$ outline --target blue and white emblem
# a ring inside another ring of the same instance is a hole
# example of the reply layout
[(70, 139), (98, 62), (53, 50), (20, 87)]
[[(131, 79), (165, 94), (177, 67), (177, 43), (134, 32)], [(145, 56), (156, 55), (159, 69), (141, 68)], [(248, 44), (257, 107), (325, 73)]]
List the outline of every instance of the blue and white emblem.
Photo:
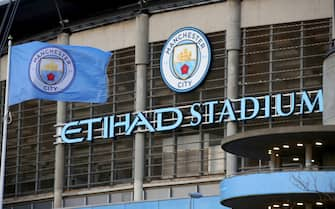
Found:
[(197, 61), (198, 53), (196, 44), (192, 43), (188, 43), (190, 44), (185, 44), (179, 45), (174, 48), (173, 57), (173, 68), (178, 78), (184, 80), (188, 78), (195, 72), (197, 65)]
[(178, 92), (189, 92), (201, 84), (208, 72), (211, 60), (211, 51), (209, 43), (205, 35), (198, 29), (190, 27), (186, 27), (178, 30), (170, 36), (167, 42), (166, 42), (162, 51), (160, 67), (161, 74), (164, 81), (171, 90)]
[(75, 71), (74, 64), (71, 58), (66, 51), (57, 47), (46, 47), (48, 48), (43, 48), (36, 52), (33, 56), (30, 65), (29, 73), (31, 82), (40, 90), (47, 93), (56, 93), (61, 92), (68, 87), (71, 83), (74, 77)]

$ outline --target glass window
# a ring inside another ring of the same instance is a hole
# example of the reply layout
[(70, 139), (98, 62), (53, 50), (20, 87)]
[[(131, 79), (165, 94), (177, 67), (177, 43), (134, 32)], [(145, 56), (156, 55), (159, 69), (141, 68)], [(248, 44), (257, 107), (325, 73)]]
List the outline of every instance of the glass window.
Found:
[[(101, 140), (101, 131), (97, 127), (93, 133), (98, 139), (91, 142), (78, 143), (72, 145), (66, 144), (66, 167), (65, 171), (66, 179), (66, 189), (107, 185), (119, 183), (129, 183), (132, 179), (132, 170), (133, 136), (126, 137), (124, 136), (118, 136), (113, 139)], [(108, 102), (103, 104), (69, 103), (67, 109), (69, 118), (67, 119), (71, 121), (109, 115), (126, 113), (134, 111), (134, 96), (135, 92), (134, 88), (135, 70), (135, 47), (128, 48), (114, 51), (108, 70), (109, 86), (109, 95)]]
[(64, 207), (68, 207), (81, 206), (85, 205), (85, 197), (83, 196), (79, 197), (68, 197), (64, 198)]
[(87, 205), (95, 205), (99, 204), (108, 203), (109, 199), (109, 194), (100, 194), (98, 195), (92, 195), (87, 197)]
[(53, 146), (55, 132), (54, 127), (56, 115), (56, 102), (33, 100), (9, 107), (11, 118), (11, 120), (8, 126), (7, 152), (6, 173), (6, 196), (20, 195), (45, 192), (46, 191), (51, 191), (53, 186), (54, 158), (54, 144)]
[(200, 184), (199, 187), (199, 192), (205, 196), (219, 195), (220, 193), (220, 191), (219, 184), (215, 183), (216, 184)]
[[(285, 93), (317, 90), (322, 88), (322, 63), (330, 45), (330, 19), (316, 20), (263, 26), (259, 27), (244, 28), (242, 34), (242, 48), (240, 72), (240, 97), (251, 96), (274, 95), (278, 93)], [(295, 115), (288, 117), (274, 117), (267, 119), (258, 119), (241, 122), (239, 124), (241, 131), (246, 131), (272, 127), (297, 126), (321, 124), (322, 113), (314, 113), (313, 114)], [(250, 169), (261, 166), (265, 166), (254, 161), (250, 159), (244, 159), (244, 169)], [(283, 156), (283, 164), (292, 164), (292, 157)], [(289, 106), (289, 97), (283, 97), (283, 104), (287, 104), (287, 108), (283, 108), (287, 113)], [(297, 152), (296, 159), (301, 159), (302, 153)], [(297, 112), (300, 106), (296, 106)], [(271, 103), (274, 104), (274, 98)]]
[(195, 185), (184, 185), (186, 186), (181, 186), (173, 187), (172, 190), (172, 197), (177, 198), (185, 198), (189, 197), (189, 193), (196, 192), (197, 192), (197, 186)]
[(132, 200), (132, 192), (128, 191), (130, 192), (115, 193), (111, 193), (111, 202), (114, 203), (124, 202), (128, 202)]
[[(210, 173), (224, 173), (224, 155), (216, 152), (220, 146), (219, 146), (224, 135), (224, 129), (221, 123), (221, 127), (213, 125), (209, 127), (203, 125), (193, 128), (189, 127), (190, 117), (187, 118), (181, 126), (181, 128), (171, 131), (156, 133), (149, 133), (146, 135), (148, 139), (146, 142), (146, 172), (147, 180), (158, 179), (163, 179), (179, 177), (196, 176), (208, 175)], [(150, 64), (147, 76), (148, 102), (148, 109), (152, 110), (163, 107), (180, 107), (181, 110), (187, 109), (192, 103), (216, 100), (223, 100), (225, 97), (226, 73), (225, 66), (226, 55), (225, 46), (225, 32), (206, 34), (209, 40), (212, 48), (212, 64), (208, 74), (204, 82), (196, 89), (186, 94), (176, 93), (169, 89), (163, 81), (160, 72), (160, 57), (164, 42), (150, 43)], [(220, 153), (224, 153), (221, 149)]]
[(148, 200), (155, 200), (166, 199), (170, 198), (170, 188), (152, 188), (154, 189), (149, 188), (145, 190), (145, 199)]
[[(257, 27), (244, 28), (242, 34), (242, 48), (240, 74), (241, 85), (240, 92), (240, 97), (253, 96), (273, 95), (280, 93), (300, 92), (304, 90), (317, 90), (322, 88), (322, 65), (323, 59), (328, 50), (330, 42), (330, 19), (317, 20), (280, 24)], [(262, 128), (281, 126), (295, 126), (317, 124), (321, 124), (321, 113), (315, 113), (301, 116), (280, 117), (282, 118), (273, 117), (269, 119), (260, 119), (249, 121), (240, 122), (240, 128), (244, 131)], [(284, 104), (289, 104), (289, 100), (283, 100)]]
[(33, 204), (33, 208), (36, 209), (51, 209), (52, 207), (52, 201), (42, 201), (38, 202), (34, 202)]

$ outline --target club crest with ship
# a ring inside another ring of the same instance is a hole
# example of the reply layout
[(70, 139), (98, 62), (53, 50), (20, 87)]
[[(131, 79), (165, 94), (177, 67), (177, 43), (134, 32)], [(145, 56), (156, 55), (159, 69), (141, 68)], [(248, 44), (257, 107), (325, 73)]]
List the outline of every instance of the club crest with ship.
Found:
[(74, 77), (75, 70), (73, 62), (70, 56), (63, 50), (59, 48), (53, 47), (48, 47), (41, 49), (33, 55), (30, 65), (29, 73), (31, 82), (40, 90), (47, 93), (57, 93), (62, 91), (70, 85)]
[(173, 67), (177, 78), (185, 80), (186, 79), (190, 77), (195, 71), (197, 63), (197, 48), (195, 44), (183, 44), (185, 45), (180, 45), (175, 47), (174, 50), (173, 55), (174, 53), (173, 60)]
[(49, 85), (53, 85), (59, 82), (63, 76), (64, 74), (63, 60), (56, 58), (44, 58), (40, 60), (39, 73), (42, 81)]
[(206, 76), (209, 69), (211, 58), (211, 51), (209, 43), (205, 35), (198, 29), (190, 27), (186, 27), (178, 30), (170, 36), (162, 51), (160, 67), (162, 77), (167, 86), (174, 91), (179, 92), (189, 92), (199, 86)]

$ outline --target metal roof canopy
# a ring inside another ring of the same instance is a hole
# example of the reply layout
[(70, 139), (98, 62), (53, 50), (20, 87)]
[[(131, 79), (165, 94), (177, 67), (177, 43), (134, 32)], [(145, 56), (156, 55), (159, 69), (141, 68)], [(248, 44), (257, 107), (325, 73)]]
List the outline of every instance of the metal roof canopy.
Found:
[[(179, 8), (183, 8), (187, 7), (224, 1), (225, 0), (172, 0), (168, 1), (164, 0), (103, 0), (95, 1), (69, 0), (21, 0), (10, 34), (14, 37), (14, 42), (18, 43), (33, 40), (39, 40), (44, 41), (54, 38), (59, 33), (64, 30), (71, 32), (83, 30), (90, 28), (123, 20), (132, 18), (141, 11), (144, 10), (152, 13)], [(1, 20), (4, 16), (6, 8), (10, 0), (0, 0), (0, 18)], [(65, 27), (62, 27), (56, 5), (58, 4), (62, 19), (68, 21), (65, 25)]]
[[(11, 35), (17, 40), (23, 39), (45, 31), (56, 30), (62, 30), (59, 17), (57, 11), (55, 0), (21, 0), (11, 31)], [(102, 14), (114, 12), (126, 5), (136, 5), (138, 0), (100, 0), (94, 4), (92, 1), (68, 0), (57, 0), (63, 19), (69, 20), (69, 24), (72, 24), (81, 20), (97, 16)], [(6, 0), (0, 3), (0, 19), (2, 19), (9, 1)]]
[(226, 151), (237, 155), (251, 158), (256, 159), (269, 160), (269, 156), (267, 150), (275, 146), (279, 146), (283, 144), (288, 144), (292, 146), (298, 143), (312, 143), (316, 141), (321, 141), (329, 146), (335, 146), (335, 141), (333, 140), (335, 136), (335, 126), (331, 125), (327, 126), (319, 125), (307, 125), (305, 126), (293, 126), (261, 129), (252, 131), (243, 132), (230, 136), (224, 138), (221, 147)]

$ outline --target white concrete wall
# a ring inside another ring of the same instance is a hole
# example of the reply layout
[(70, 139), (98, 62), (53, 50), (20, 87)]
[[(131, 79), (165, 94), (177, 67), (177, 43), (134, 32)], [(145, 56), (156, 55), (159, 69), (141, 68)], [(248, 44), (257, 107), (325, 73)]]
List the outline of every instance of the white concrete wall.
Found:
[[(325, 18), (330, 18), (332, 13), (332, 0), (244, 0), (242, 3), (242, 9), (241, 26), (246, 27), (306, 20)], [(229, 12), (226, 1), (218, 3), (195, 7), (154, 14), (150, 16), (149, 23), (149, 42), (153, 42), (165, 40), (176, 30), (181, 27), (190, 26), (196, 27), (207, 33), (222, 31), (226, 29)], [(129, 47), (135, 45), (135, 19), (109, 25), (74, 33), (70, 37), (70, 45), (82, 45), (95, 47), (109, 51)], [(3, 57), (0, 61), (0, 79), (5, 80), (6, 57)]]
[(99, 48), (103, 50), (110, 51), (112, 50), (124, 48), (135, 45), (135, 19), (126, 21), (109, 25), (88, 30), (75, 33), (70, 36), (70, 45), (81, 45), (94, 47)]
[(171, 11), (169, 12), (155, 14), (150, 17), (149, 22), (149, 42), (154, 42), (158, 41), (165, 40), (175, 31), (179, 28), (188, 26), (192, 26), (198, 28), (203, 31), (207, 33), (225, 30), (227, 23), (226, 18), (229, 11), (227, 6), (225, 2), (219, 3), (196, 7)]
[[(249, 27), (261, 25), (282, 23), (331, 17), (332, 9), (332, 0), (244, 0), (242, 3), (242, 27)], [(182, 27), (191, 26), (196, 27), (207, 33), (222, 31), (226, 29), (229, 12), (226, 1), (219, 3), (170, 11), (151, 15), (149, 21), (149, 42), (153, 42), (165, 40), (176, 30)], [(73, 45), (84, 45), (91, 46), (107, 50), (112, 50), (134, 46), (135, 36), (135, 20), (130, 20), (122, 22), (72, 34), (69, 41)]]
[(244, 0), (242, 3), (242, 16), (241, 27), (249, 27), (253, 26), (273, 24), (306, 20), (325, 18), (332, 17), (332, 0)]

